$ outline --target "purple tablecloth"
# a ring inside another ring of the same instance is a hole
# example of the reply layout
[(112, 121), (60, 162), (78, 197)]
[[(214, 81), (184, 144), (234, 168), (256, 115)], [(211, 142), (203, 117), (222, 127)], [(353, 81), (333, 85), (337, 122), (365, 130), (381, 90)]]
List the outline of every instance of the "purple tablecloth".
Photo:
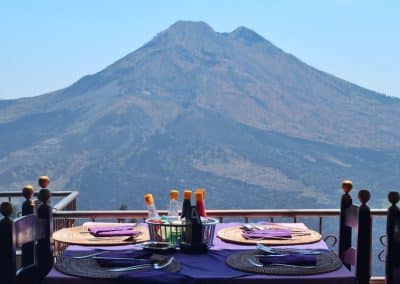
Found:
[[(229, 254), (229, 250), (246, 250), (253, 249), (254, 246), (245, 246), (227, 243), (222, 241), (218, 238), (215, 238), (214, 245), (211, 249), (212, 256), (216, 262), (220, 258), (224, 273), (219, 276), (218, 269), (210, 270), (199, 268), (196, 263), (202, 263), (204, 256), (189, 256), (178, 253), (174, 256), (179, 260), (190, 260), (190, 262), (182, 263), (183, 267), (181, 271), (185, 276), (190, 275), (186, 283), (241, 283), (286, 284), (290, 283), (303, 284), (313, 284), (317, 283), (322, 284), (332, 283), (343, 284), (351, 284), (355, 283), (354, 276), (347, 268), (343, 267), (333, 272), (306, 276), (285, 276), (271, 275), (249, 274), (231, 269), (223, 263), (224, 255)], [(119, 281), (80, 278), (62, 274), (53, 268), (49, 274), (44, 280), (43, 284), (109, 284), (122, 283)], [(312, 244), (291, 246), (296, 248), (327, 249), (326, 244), (322, 241)], [(72, 253), (75, 251), (90, 251), (96, 249), (92, 247), (78, 246), (74, 245), (68, 247), (66, 253)], [(154, 278), (150, 279), (146, 278), (146, 273), (142, 272), (137, 273), (143, 273), (141, 277), (136, 279), (131, 283), (157, 283)], [(134, 248), (133, 244), (128, 246), (101, 247), (105, 249), (116, 250), (124, 250)], [(218, 224), (216, 231), (229, 226), (238, 225), (237, 223)], [(171, 283), (178, 283), (178, 280), (171, 279)]]

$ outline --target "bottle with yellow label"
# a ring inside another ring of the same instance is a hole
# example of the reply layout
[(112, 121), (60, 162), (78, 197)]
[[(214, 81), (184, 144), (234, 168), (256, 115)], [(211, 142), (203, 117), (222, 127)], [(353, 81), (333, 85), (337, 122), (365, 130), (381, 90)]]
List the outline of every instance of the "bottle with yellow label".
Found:
[(154, 199), (152, 194), (148, 193), (150, 194), (145, 194), (144, 197), (145, 202), (148, 212), (148, 218), (151, 219), (160, 219), (160, 217), (157, 211)]

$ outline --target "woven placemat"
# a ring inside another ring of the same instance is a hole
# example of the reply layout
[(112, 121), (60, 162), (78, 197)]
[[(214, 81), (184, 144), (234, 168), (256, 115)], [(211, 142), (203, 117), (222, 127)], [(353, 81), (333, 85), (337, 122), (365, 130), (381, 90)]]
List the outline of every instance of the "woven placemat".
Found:
[[(56, 270), (68, 275), (88, 278), (105, 279), (114, 279), (119, 277), (121, 275), (129, 272), (111, 272), (107, 270), (108, 268), (102, 267), (98, 264), (96, 260), (92, 258), (78, 259), (74, 258), (71, 256), (64, 256), (64, 255), (57, 259), (55, 266)], [(172, 272), (177, 272), (181, 270), (181, 265), (178, 261), (174, 260), (170, 265), (163, 269), (163, 271)], [(162, 255), (156, 254), (152, 254), (151, 259), (157, 260), (161, 264), (169, 259), (169, 256)], [(140, 270), (135, 271), (144, 271), (144, 269)], [(152, 268), (146, 268), (147, 270)]]
[(342, 266), (341, 260), (334, 254), (330, 251), (326, 250), (315, 250), (320, 252), (320, 254), (315, 256), (317, 260), (317, 264), (314, 268), (297, 267), (293, 267), (273, 265), (258, 267), (251, 264), (247, 259), (250, 258), (257, 263), (260, 263), (255, 255), (263, 253), (258, 250), (252, 250), (250, 251), (246, 251), (235, 253), (227, 257), (226, 262), (229, 266), (235, 269), (242, 271), (261, 274), (289, 275), (308, 275), (324, 273), (334, 271), (338, 269)]
[(308, 234), (306, 235), (293, 236), (289, 239), (261, 239), (263, 240), (257, 239), (247, 239), (242, 236), (242, 231), (241, 226), (234, 226), (230, 227), (224, 228), (218, 231), (217, 236), (224, 241), (233, 243), (253, 245), (259, 243), (267, 245), (281, 245), (279, 246), (288, 245), (295, 245), (311, 243), (317, 242), (321, 240), (321, 234), (313, 230), (307, 229)]
[[(88, 232), (88, 226), (80, 226), (69, 228), (65, 228), (58, 231), (54, 232), (53, 237), (54, 241), (59, 242), (70, 244), (74, 244), (90, 246), (100, 246), (123, 245), (144, 242), (149, 240), (149, 234), (147, 225), (141, 224), (134, 227), (134, 230), (140, 231), (142, 233), (135, 238), (127, 237), (98, 237), (96, 238)], [(115, 223), (108, 224), (97, 225), (99, 226), (121, 226), (121, 224)]]

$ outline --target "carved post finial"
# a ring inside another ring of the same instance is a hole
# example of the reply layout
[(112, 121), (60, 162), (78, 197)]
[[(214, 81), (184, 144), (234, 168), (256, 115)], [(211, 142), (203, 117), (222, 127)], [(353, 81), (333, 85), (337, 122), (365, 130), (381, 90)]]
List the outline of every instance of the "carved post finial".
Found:
[(4, 202), (2, 203), (1, 203), (0, 207), (0, 211), (2, 215), (6, 218), (8, 218), (12, 215), (13, 209), (12, 205), (8, 202)]
[(43, 189), (48, 188), (49, 184), (50, 184), (50, 180), (48, 176), (40, 176), (38, 182), (39, 186)]
[(51, 196), (50, 190), (49, 190), (45, 188), (41, 189), (38, 195), (38, 199), (43, 203), (45, 204), (48, 203), (49, 200)]
[(32, 185), (25, 185), (22, 190), (22, 194), (25, 198), (26, 200), (30, 200), (32, 197), (34, 193), (34, 189)]
[(350, 180), (344, 180), (342, 183), (342, 189), (345, 194), (347, 194), (352, 190), (353, 186), (352, 181)]
[(389, 202), (394, 206), (398, 203), (400, 199), (400, 195), (399, 192), (389, 192), (388, 197)]
[(364, 205), (369, 201), (371, 196), (369, 191), (365, 189), (361, 190), (360, 190), (358, 194), (358, 198), (362, 204), (363, 205)]

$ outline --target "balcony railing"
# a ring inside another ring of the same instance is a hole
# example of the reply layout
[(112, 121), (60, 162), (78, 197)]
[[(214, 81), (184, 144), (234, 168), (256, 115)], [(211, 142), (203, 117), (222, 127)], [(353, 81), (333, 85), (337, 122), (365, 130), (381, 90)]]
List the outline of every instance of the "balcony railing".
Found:
[[(57, 201), (53, 207), (53, 213), (60, 212), (65, 212), (72, 211), (77, 209), (77, 198), (80, 192), (76, 191), (70, 191), (64, 190), (66, 191), (53, 191), (52, 194), (53, 204), (55, 199)], [(16, 200), (21, 201), (23, 198), (21, 192), (17, 191), (0, 191), (0, 200), (5, 199), (12, 204), (17, 204)], [(73, 219), (61, 218), (55, 218), (53, 227), (56, 230), (67, 227), (72, 227), (75, 222)], [(16, 215), (18, 216), (21, 212), (17, 210)], [(37, 196), (37, 192), (35, 192), (35, 196)]]
[[(147, 211), (143, 210), (77, 210), (76, 204), (79, 191), (52, 191), (53, 203), (55, 199), (60, 198), (53, 207), (54, 230), (58, 230), (64, 228), (74, 226), (77, 221), (81, 222), (85, 220), (91, 221), (104, 220), (111, 220), (120, 222), (125, 219), (145, 220), (147, 217)], [(321, 234), (323, 234), (324, 220), (330, 217), (339, 217), (340, 209), (271, 209), (255, 210), (247, 209), (245, 210), (207, 210), (208, 216), (218, 218), (221, 223), (228, 218), (232, 218), (236, 220), (241, 220), (246, 223), (250, 222), (254, 219), (260, 218), (269, 220), (273, 222), (278, 218), (288, 219), (296, 223), (301, 218), (317, 218), (316, 226)], [(21, 192), (15, 191), (0, 192), (0, 199), (6, 198), (11, 204), (14, 199), (22, 199)], [(373, 217), (385, 217), (387, 213), (387, 209), (371, 209), (371, 213)], [(335, 247), (336, 241), (336, 235), (327, 233), (324, 239), (327, 240), (332, 239), (334, 243), (330, 245)], [(371, 283), (384, 283), (384, 277), (372, 277)], [(158, 210), (161, 215), (167, 215), (167, 210)]]
[[(79, 191), (71, 191), (65, 190), (63, 191), (53, 191), (52, 194), (52, 198), (55, 199), (62, 198), (52, 207), (56, 210), (76, 210), (76, 204), (77, 198), (79, 194)], [(22, 195), (20, 191), (0, 191), (0, 199), (7, 199), (9, 203), (13, 203), (14, 199), (23, 199)], [(37, 196), (38, 192), (35, 192), (34, 195)]]

